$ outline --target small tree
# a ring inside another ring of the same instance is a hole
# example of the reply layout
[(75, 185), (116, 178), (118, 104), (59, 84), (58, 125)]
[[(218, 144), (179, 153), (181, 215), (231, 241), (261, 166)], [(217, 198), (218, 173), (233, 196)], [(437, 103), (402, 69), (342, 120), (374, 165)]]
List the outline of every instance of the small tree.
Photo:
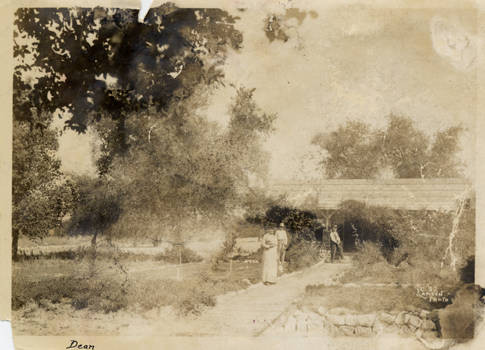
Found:
[(46, 113), (39, 114), (35, 113), (35, 119), (28, 121), (14, 120), (13, 127), (12, 209), (12, 257), (15, 261), (18, 256), (18, 244), (19, 236), (23, 235), (32, 239), (45, 237), (50, 230), (60, 226), (63, 218), (71, 208), (75, 195), (75, 188), (72, 182), (62, 175), (60, 168), (60, 161), (55, 154), (58, 147), (56, 131), (48, 127), (53, 117)]

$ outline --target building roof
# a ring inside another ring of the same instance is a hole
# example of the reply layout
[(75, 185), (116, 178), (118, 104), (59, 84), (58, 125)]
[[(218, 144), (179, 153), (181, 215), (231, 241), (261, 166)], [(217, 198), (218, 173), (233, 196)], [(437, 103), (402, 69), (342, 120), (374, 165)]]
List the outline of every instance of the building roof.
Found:
[(471, 188), (471, 183), (465, 179), (444, 179), (388, 179), (384, 180), (372, 179), (334, 179), (315, 182), (297, 182), (275, 183), (270, 186), (269, 194), (278, 196), (283, 194), (291, 205), (311, 209), (336, 209), (342, 201), (351, 200), (361, 201), (371, 205), (385, 206), (390, 208), (416, 210), (420, 209), (451, 210), (455, 208), (458, 200), (464, 196), (468, 196)]

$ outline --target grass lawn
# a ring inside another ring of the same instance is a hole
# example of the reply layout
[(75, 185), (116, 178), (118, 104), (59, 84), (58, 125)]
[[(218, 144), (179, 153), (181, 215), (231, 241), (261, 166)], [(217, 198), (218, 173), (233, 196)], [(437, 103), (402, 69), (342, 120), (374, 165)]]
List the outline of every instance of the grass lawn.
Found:
[(227, 263), (219, 264), (217, 271), (211, 270), (211, 264), (207, 262), (192, 263), (177, 265), (151, 260), (138, 261), (133, 259), (118, 261), (100, 258), (93, 266), (87, 258), (76, 260), (46, 259), (41, 258), (13, 263), (13, 309), (19, 309), (30, 303), (35, 303), (41, 307), (52, 304), (69, 303), (78, 309), (89, 308), (96, 312), (107, 312), (125, 309), (135, 310), (140, 312), (164, 306), (173, 306), (180, 314), (200, 313), (204, 307), (215, 306), (217, 295), (245, 288), (260, 280), (260, 264), (234, 261), (232, 267)]

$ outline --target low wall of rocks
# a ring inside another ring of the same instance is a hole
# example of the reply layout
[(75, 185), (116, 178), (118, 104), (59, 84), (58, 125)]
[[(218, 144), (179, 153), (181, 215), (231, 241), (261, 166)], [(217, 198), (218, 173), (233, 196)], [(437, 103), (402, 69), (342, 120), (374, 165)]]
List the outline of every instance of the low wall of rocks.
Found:
[(317, 311), (303, 311), (298, 309), (290, 310), (279, 318), (266, 333), (279, 334), (295, 334), (311, 336), (345, 336), (370, 337), (379, 334), (393, 334), (414, 335), (420, 338), (436, 339), (438, 335), (437, 329), (435, 323), (431, 320), (429, 312), (425, 310), (392, 312), (382, 312), (366, 314), (356, 314), (349, 310), (341, 308), (326, 310), (321, 306)]

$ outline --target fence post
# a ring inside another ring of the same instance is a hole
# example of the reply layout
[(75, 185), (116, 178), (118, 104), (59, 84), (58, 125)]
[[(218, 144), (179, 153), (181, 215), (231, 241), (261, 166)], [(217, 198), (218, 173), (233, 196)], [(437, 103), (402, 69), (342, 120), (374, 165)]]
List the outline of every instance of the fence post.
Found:
[(181, 280), (181, 272), (182, 262), (181, 245), (178, 245), (179, 265), (178, 263), (177, 270), (177, 280)]

